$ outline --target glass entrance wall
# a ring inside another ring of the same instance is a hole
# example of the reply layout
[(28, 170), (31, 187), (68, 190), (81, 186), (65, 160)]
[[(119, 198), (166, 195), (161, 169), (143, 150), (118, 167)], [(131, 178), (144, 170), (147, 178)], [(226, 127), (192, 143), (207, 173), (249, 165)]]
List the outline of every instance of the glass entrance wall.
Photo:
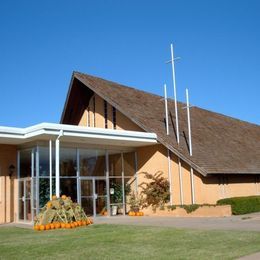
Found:
[(93, 177), (102, 176), (106, 177), (106, 152), (105, 150), (85, 149), (80, 149), (79, 152), (80, 176), (84, 176), (88, 177), (93, 176)]
[(32, 220), (32, 212), (31, 201), (32, 203), (31, 196), (31, 178), (23, 178), (18, 180), (19, 186), (19, 220), (22, 221), (27, 222), (31, 222)]
[[(51, 175), (52, 177), (52, 189), (50, 186), (50, 156), (49, 147), (42, 147), (40, 146), (36, 148), (37, 153), (36, 154), (37, 161), (36, 170), (36, 174), (38, 175), (36, 184), (37, 186), (37, 193), (39, 198), (38, 203), (38, 207), (41, 208), (47, 203), (50, 198), (50, 194), (54, 194), (55, 194), (55, 173), (54, 169), (55, 161), (55, 152), (53, 148), (52, 149), (52, 159), (51, 157), (52, 171)], [(51, 193), (50, 193), (50, 189), (51, 189)]]
[(116, 153), (116, 151), (109, 151), (109, 183), (110, 201), (110, 205), (111, 215), (123, 214), (124, 215), (127, 211), (127, 205), (128, 197), (131, 191), (135, 191), (137, 187), (136, 183), (136, 156), (134, 152), (122, 153)]
[[(135, 189), (136, 185), (136, 157), (135, 152), (127, 152), (113, 150), (97, 149), (81, 149), (61, 146), (60, 151), (60, 159), (59, 163), (60, 169), (60, 195), (66, 195), (71, 196), (72, 200), (77, 202), (82, 205), (88, 215), (98, 215), (107, 212), (108, 215), (125, 214), (127, 197), (131, 189)], [(53, 144), (51, 149), (52, 155), (50, 159), (50, 147), (46, 146), (37, 146), (33, 148), (19, 151), (19, 168), (19, 179), (26, 178), (31, 179), (30, 186), (30, 203), (26, 203), (32, 208), (31, 220), (35, 216), (50, 198), (51, 194), (55, 194), (55, 150)], [(22, 199), (23, 188), (19, 188), (19, 209), (23, 212), (27, 210)], [(23, 220), (25, 215), (20, 213), (19, 219)], [(52, 182), (52, 187), (50, 187), (50, 175)]]
[(36, 200), (34, 196), (33, 190), (33, 186), (35, 182), (35, 159), (34, 161), (35, 155), (35, 149), (27, 149), (22, 151), (18, 152), (18, 221), (27, 222), (31, 222), (33, 219), (33, 217), (36, 213)]

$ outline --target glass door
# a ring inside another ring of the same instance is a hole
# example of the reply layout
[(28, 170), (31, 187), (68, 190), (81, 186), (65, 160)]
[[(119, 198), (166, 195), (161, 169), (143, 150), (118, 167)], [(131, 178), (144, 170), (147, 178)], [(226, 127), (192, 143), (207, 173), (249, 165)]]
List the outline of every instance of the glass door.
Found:
[(31, 205), (32, 200), (31, 195), (31, 178), (23, 178), (18, 180), (19, 188), (19, 199), (18, 197), (19, 205), (19, 221), (26, 222), (31, 222), (33, 218), (32, 214)]
[(106, 211), (107, 211), (106, 205), (107, 205), (106, 187), (106, 180), (104, 179), (94, 179), (95, 185), (95, 195), (94, 193), (95, 199), (95, 204), (96, 210), (95, 208), (96, 214), (101, 215)]
[(94, 215), (94, 211), (93, 206), (94, 206), (93, 199), (94, 199), (93, 192), (93, 180), (91, 179), (82, 179), (81, 182), (81, 205), (87, 215)]
[(107, 201), (106, 190), (106, 181), (105, 179), (93, 178), (95, 177), (91, 178), (85, 179), (81, 179), (81, 205), (87, 215), (91, 215), (95, 217), (95, 216), (99, 215), (106, 210)]

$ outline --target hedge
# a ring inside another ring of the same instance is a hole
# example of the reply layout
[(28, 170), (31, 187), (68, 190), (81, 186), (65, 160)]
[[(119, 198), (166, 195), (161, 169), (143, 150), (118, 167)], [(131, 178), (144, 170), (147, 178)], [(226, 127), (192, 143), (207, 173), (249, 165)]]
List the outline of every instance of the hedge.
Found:
[(238, 215), (250, 213), (255, 212), (260, 212), (260, 196), (250, 196), (246, 197), (237, 197), (222, 199), (217, 201), (217, 205), (231, 205), (233, 215)]

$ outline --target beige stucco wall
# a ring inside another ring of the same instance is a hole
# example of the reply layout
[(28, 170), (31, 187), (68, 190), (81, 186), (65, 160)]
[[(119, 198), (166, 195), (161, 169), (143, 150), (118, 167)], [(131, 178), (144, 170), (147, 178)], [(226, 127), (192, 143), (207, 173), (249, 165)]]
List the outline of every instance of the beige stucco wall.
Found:
[[(228, 197), (247, 196), (260, 194), (260, 183), (256, 181), (255, 176), (246, 175), (226, 176), (223, 184), (222, 175), (214, 175), (206, 177), (203, 176), (194, 170), (194, 179), (195, 203), (200, 204), (215, 204), (220, 199)], [(162, 144), (139, 148), (137, 149), (138, 165), (138, 184), (142, 183), (145, 180), (141, 172), (146, 171), (144, 172), (154, 173), (158, 171), (163, 171), (166, 178), (168, 178), (168, 165), (167, 150)], [(180, 180), (177, 156), (171, 154), (171, 172), (172, 182), (171, 191), (173, 198), (173, 204), (177, 205), (181, 205)], [(186, 162), (181, 161), (183, 196), (183, 204), (192, 204), (192, 195), (191, 182), (190, 167)]]
[[(18, 198), (17, 189), (17, 180), (16, 171), (17, 167), (16, 160), (16, 155), (17, 155), (15, 146), (8, 145), (4, 145), (0, 144), (0, 223), (6, 223), (14, 221), (15, 217), (17, 214), (17, 196)], [(13, 164), (16, 168), (14, 173), (12, 179), (10, 179), (9, 174), (9, 166)]]
[(78, 125), (81, 126), (86, 126), (87, 124), (87, 112), (88, 114), (87, 110), (84, 110), (84, 112), (82, 116)]
[(217, 176), (205, 177), (200, 174), (196, 172), (194, 174), (195, 198), (196, 203), (203, 204), (215, 204), (217, 200), (221, 199), (221, 187), (219, 184), (219, 177)]
[[(88, 126), (93, 127), (94, 127), (94, 119), (95, 121), (95, 127), (101, 128), (105, 128), (104, 109), (104, 101), (101, 97), (96, 94), (94, 94), (90, 100), (89, 103), (89, 110), (86, 108), (79, 122), (80, 127), (81, 126), (87, 126), (87, 118), (89, 118), (90, 125)], [(117, 109), (116, 114), (116, 129), (119, 130), (142, 131), (144, 131), (119, 111)], [(112, 108), (112, 107), (108, 102), (108, 129), (113, 129)], [(94, 98), (95, 100), (95, 112), (94, 109)]]
[(238, 193), (240, 197), (241, 196), (255, 195), (258, 194), (259, 196), (259, 182), (256, 182), (255, 176), (250, 176), (240, 175), (236, 176), (230, 175), (226, 177), (226, 183), (224, 186), (224, 196), (228, 197), (232, 197), (237, 196)]
[(159, 145), (155, 145), (144, 147), (138, 148), (137, 151), (137, 173), (138, 171), (137, 180), (139, 186), (142, 182), (146, 181), (142, 172), (147, 172), (153, 174), (154, 174), (158, 171), (162, 171), (164, 173), (164, 177), (168, 178), (168, 173), (167, 156), (166, 152), (167, 152), (163, 145), (157, 144)]

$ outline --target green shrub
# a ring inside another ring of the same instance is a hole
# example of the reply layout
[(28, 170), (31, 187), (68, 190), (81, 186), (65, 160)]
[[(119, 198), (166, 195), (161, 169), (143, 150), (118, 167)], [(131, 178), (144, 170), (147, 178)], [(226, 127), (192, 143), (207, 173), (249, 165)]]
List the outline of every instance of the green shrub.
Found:
[(250, 196), (246, 197), (237, 197), (222, 199), (217, 201), (217, 205), (231, 205), (232, 210), (232, 214), (237, 215), (245, 214), (255, 212), (259, 212), (260, 210), (260, 196)]
[(176, 209), (177, 207), (174, 205), (168, 205), (167, 207), (168, 211), (172, 211)]
[(146, 172), (142, 172), (141, 174), (144, 174), (144, 178), (145, 178), (149, 181), (143, 182), (139, 185), (142, 189), (141, 193), (144, 197), (145, 202), (143, 205), (144, 208), (151, 206), (154, 212), (155, 210), (156, 212), (156, 208), (164, 208), (164, 206), (170, 199), (170, 187), (169, 182), (164, 176), (163, 178), (163, 173), (162, 171), (158, 171), (154, 174), (150, 174)]
[(201, 206), (197, 204), (192, 204), (190, 205), (182, 205), (181, 207), (185, 209), (188, 214), (196, 210)]

